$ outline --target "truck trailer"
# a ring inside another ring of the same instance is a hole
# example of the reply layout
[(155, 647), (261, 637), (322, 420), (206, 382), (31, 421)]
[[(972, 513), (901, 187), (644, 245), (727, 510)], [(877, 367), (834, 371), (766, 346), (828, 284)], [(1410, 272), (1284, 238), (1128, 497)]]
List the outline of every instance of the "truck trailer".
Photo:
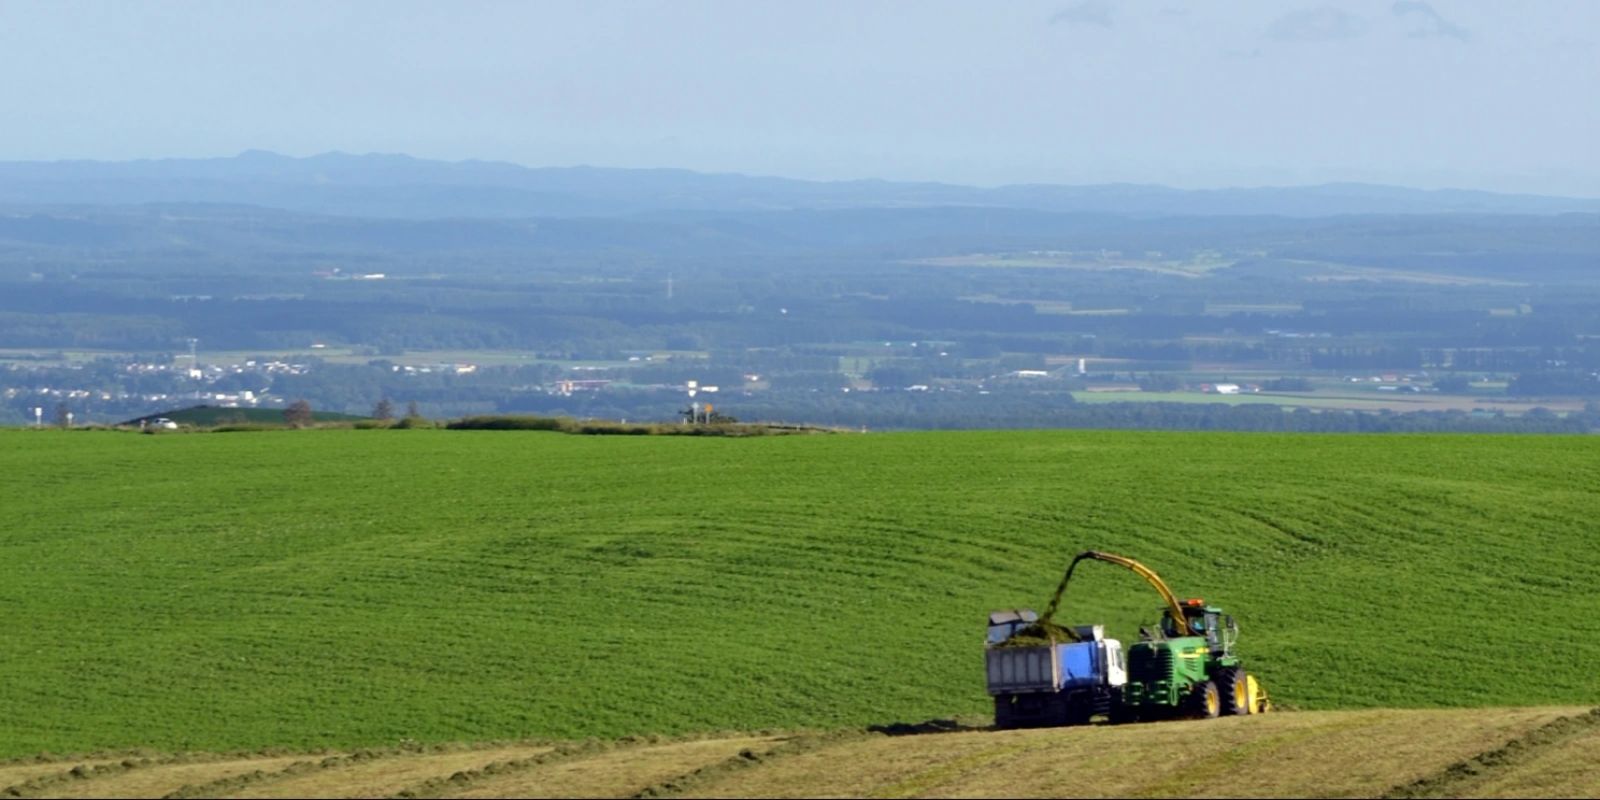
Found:
[(991, 612), (985, 653), (988, 692), (994, 699), (996, 728), (1087, 724), (1093, 716), (1112, 714), (1127, 678), (1125, 655), (1119, 640), (1105, 638), (1103, 625), (1083, 626), (1073, 629), (1079, 641), (1019, 645), (1014, 636), (1037, 621), (1037, 613), (1027, 609)]

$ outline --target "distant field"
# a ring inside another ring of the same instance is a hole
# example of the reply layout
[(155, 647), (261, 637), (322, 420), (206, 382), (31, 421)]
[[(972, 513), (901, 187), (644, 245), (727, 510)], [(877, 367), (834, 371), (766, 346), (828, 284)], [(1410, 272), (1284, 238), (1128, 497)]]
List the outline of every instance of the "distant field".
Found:
[(1233, 260), (1211, 259), (1188, 261), (1171, 261), (1118, 257), (1099, 259), (1064, 253), (986, 253), (914, 259), (905, 263), (941, 267), (1055, 269), (1098, 271), (1136, 270), (1178, 277), (1194, 278), (1233, 265)]
[[(1593, 520), (1600, 518), (1600, 440), (1593, 437), (1276, 435), (1011, 431), (726, 439), (570, 436), (525, 432), (353, 430), (146, 436), (110, 432), (0, 430), (0, 594), (7, 620), (0, 656), (0, 756), (145, 747), (161, 750), (331, 747), (776, 728), (832, 729), (983, 713), (981, 622), (988, 609), (1043, 604), (1071, 553), (1090, 546), (1133, 555), (1159, 570), (1181, 594), (1206, 596), (1241, 618), (1243, 652), (1284, 706), (1305, 709), (1592, 704), (1599, 648), (1582, 622), (1600, 616)], [(1104, 621), (1124, 637), (1155, 616), (1156, 597), (1133, 576), (1108, 568), (1085, 571), (1064, 615), (1074, 621)]]
[(1095, 404), (1129, 402), (1217, 403), (1229, 405), (1259, 404), (1292, 405), (1279, 398), (1256, 394), (1225, 395), (1195, 391), (1150, 392), (1136, 391), (1089, 391), (1072, 391), (1074, 401)]
[(992, 294), (980, 294), (958, 297), (961, 301), (1008, 305), (1026, 305), (1032, 308), (1036, 314), (1073, 314), (1074, 307), (1071, 302), (1063, 300), (1043, 300), (1035, 298), (1017, 298), (1003, 297)]
[[(473, 364), (481, 367), (514, 366), (542, 363), (550, 363), (570, 366), (623, 367), (639, 365), (626, 360), (563, 360), (541, 359), (525, 350), (418, 350), (395, 355), (375, 355), (363, 349), (331, 346), (324, 348), (270, 348), (246, 351), (201, 351), (199, 358), (201, 364), (238, 364), (257, 357), (279, 358), (288, 361), (318, 359), (332, 363), (363, 364), (380, 359), (403, 365)], [(57, 350), (41, 348), (0, 349), (0, 363), (83, 363), (106, 357), (131, 357), (144, 354), (110, 350)], [(705, 351), (662, 351), (656, 355), (683, 358), (706, 358)], [(185, 352), (180, 361), (186, 368), (188, 360)]]
[(1583, 400), (1567, 400), (1542, 403), (1491, 399), (1459, 395), (1362, 392), (1267, 392), (1226, 395), (1193, 391), (1155, 392), (1127, 391), (1090, 391), (1073, 391), (1073, 400), (1086, 403), (1141, 402), (1215, 403), (1230, 405), (1268, 404), (1294, 408), (1363, 411), (1442, 411), (1449, 410), (1524, 413), (1536, 407), (1543, 407), (1553, 411), (1574, 411), (1583, 409)]
[[(1237, 261), (1218, 257), (1180, 261), (1116, 256), (1097, 258), (1085, 254), (1023, 252), (1019, 253), (982, 253), (915, 259), (905, 263), (939, 267), (1043, 269), (1097, 271), (1135, 270), (1176, 277), (1199, 278), (1234, 265)], [(1313, 271), (1303, 275), (1303, 280), (1320, 283), (1362, 281), (1447, 286), (1513, 286), (1526, 285), (1511, 281), (1430, 271), (1372, 267), (1317, 260), (1284, 259), (1288, 263)], [(1236, 311), (1275, 313), (1297, 310), (1298, 306), (1286, 304), (1255, 305), (1241, 304), (1224, 313)], [(1207, 313), (1223, 313), (1208, 308)]]
[(361, 753), (154, 754), (132, 759), (108, 757), (0, 764), (0, 795), (24, 797), (222, 797), (227, 798), (416, 796), (457, 798), (689, 796), (714, 797), (1593, 797), (1600, 788), (1600, 773), (1592, 769), (1600, 738), (1600, 716), (1578, 708), (1545, 707), (1428, 711), (1306, 712), (1211, 721), (996, 732), (967, 730), (892, 736), (858, 729), (816, 733), (725, 734), (681, 739), (626, 741), (607, 745), (528, 742), (386, 749)]
[(1289, 314), (1302, 311), (1304, 306), (1299, 302), (1277, 303), (1212, 303), (1208, 302), (1205, 306), (1205, 314), (1223, 316), (1233, 314)]
[(1511, 281), (1441, 273), (1339, 265), (1335, 265), (1332, 273), (1307, 276), (1304, 280), (1316, 282), (1345, 282), (1358, 281), (1414, 283), (1428, 285), (1451, 286), (1512, 286), (1527, 285)]

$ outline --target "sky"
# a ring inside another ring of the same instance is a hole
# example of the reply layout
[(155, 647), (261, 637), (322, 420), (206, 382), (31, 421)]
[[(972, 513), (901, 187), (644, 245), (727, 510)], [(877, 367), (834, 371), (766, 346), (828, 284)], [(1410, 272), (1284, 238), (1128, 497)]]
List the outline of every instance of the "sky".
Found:
[(531, 166), (671, 167), (816, 179), (926, 180), (973, 184), (1134, 182), (1194, 188), (1356, 182), (1600, 197), (1600, 4), (1598, 0), (1361, 0), (1319, 4), (1289, 0), (843, 1), (408, 2), (0, 0), (0, 160), (105, 159), (228, 156), (250, 148), (303, 156), (329, 151), (403, 153), (425, 158), (503, 160)]

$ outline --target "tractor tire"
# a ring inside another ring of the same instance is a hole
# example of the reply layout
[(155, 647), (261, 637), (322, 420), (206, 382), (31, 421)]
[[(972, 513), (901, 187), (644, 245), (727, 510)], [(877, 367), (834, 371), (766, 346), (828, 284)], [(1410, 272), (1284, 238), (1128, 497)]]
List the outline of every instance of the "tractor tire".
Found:
[(1215, 719), (1220, 715), (1222, 706), (1220, 693), (1216, 684), (1210, 680), (1201, 682), (1195, 686), (1186, 700), (1188, 716), (1198, 719)]
[(1242, 716), (1252, 713), (1249, 682), (1245, 669), (1238, 667), (1221, 670), (1216, 680), (1221, 702), (1221, 714), (1229, 716), (1238, 715)]

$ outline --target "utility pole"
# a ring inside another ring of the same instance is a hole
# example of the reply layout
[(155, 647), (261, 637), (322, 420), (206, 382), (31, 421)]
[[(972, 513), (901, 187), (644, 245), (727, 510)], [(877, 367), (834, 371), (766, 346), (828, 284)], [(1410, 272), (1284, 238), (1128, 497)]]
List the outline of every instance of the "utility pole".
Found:
[(192, 337), (187, 339), (189, 346), (191, 363), (190, 372), (190, 376), (195, 382), (194, 398), (197, 402), (200, 397), (200, 373), (197, 361), (197, 338)]

